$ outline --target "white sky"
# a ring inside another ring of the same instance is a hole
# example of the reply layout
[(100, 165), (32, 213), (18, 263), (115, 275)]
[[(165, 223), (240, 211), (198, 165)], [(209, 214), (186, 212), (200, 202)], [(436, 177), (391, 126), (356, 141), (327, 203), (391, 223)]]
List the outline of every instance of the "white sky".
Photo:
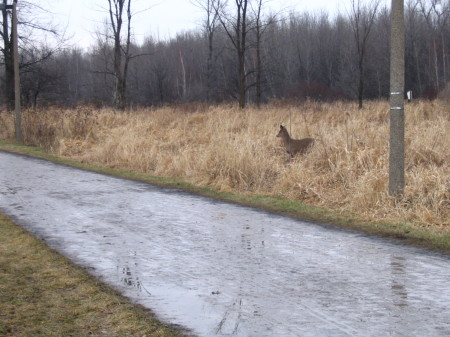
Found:
[[(205, 12), (193, 4), (194, 0), (132, 0), (132, 12), (137, 13), (133, 18), (132, 26), (135, 38), (140, 44), (146, 36), (152, 36), (158, 39), (165, 39), (171, 37), (175, 37), (177, 33), (188, 30), (199, 29)], [(69, 43), (85, 48), (93, 44), (95, 40), (95, 32), (102, 29), (107, 13), (108, 4), (107, 0), (52, 0), (34, 0), (45, 8), (49, 8), (54, 15), (54, 20), (67, 28), (66, 35), (72, 37)], [(344, 13), (349, 6), (350, 0), (267, 0), (265, 7), (277, 12), (283, 9), (287, 12), (291, 11), (302, 12), (307, 11), (312, 12), (324, 10), (331, 14), (340, 11)]]

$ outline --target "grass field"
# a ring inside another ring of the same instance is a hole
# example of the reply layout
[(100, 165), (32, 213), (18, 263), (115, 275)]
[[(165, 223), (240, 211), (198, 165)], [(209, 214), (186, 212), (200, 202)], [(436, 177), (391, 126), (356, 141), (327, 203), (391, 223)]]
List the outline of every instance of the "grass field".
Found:
[[(249, 108), (243, 111), (233, 106), (221, 106), (187, 105), (154, 109), (142, 109), (119, 115), (107, 109), (97, 110), (85, 107), (69, 110), (52, 108), (26, 111), (24, 119), (24, 132), (27, 144), (39, 146), (53, 154), (92, 164), (124, 169), (159, 176), (178, 178), (195, 185), (250, 195), (263, 195), (301, 201), (345, 215), (351, 214), (364, 221), (379, 221), (397, 224), (409, 223), (419, 227), (448, 232), (450, 227), (450, 109), (444, 101), (411, 103), (406, 106), (406, 190), (403, 198), (395, 199), (387, 195), (388, 170), (389, 108), (387, 102), (366, 102), (364, 110), (358, 110), (356, 104), (339, 102), (330, 104), (307, 102), (299, 106), (270, 104), (260, 110)], [(308, 155), (289, 160), (276, 136), (282, 122), (295, 138), (312, 137), (317, 140), (316, 145)], [(10, 139), (13, 135), (12, 115), (0, 114), (0, 123), (4, 125), (0, 133), (0, 139)]]

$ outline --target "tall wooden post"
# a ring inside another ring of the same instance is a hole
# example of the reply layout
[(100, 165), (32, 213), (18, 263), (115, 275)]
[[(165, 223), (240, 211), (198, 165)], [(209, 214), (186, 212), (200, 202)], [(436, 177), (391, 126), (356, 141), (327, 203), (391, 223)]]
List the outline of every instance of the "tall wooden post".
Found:
[(404, 173), (405, 152), (404, 147), (405, 120), (404, 113), (404, 70), (405, 66), (404, 55), (405, 46), (404, 9), (404, 0), (392, 0), (391, 11), (391, 44), (390, 67), (390, 140), (389, 167), (389, 195), (394, 196), (403, 195), (405, 182)]
[(23, 139), (21, 127), (21, 116), (20, 87), (19, 64), (18, 34), (17, 25), (17, 0), (13, 0), (12, 17), (12, 22), (13, 44), (14, 70), (15, 104), (15, 137), (17, 142), (22, 143)]

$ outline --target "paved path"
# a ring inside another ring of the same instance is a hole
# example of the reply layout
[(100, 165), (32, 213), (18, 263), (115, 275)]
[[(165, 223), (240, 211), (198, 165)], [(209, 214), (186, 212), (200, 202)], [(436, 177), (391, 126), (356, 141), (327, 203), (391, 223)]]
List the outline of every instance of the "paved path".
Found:
[(79, 170), (40, 160), (0, 152), (0, 211), (12, 217), (21, 225), (125, 295), (155, 311), (162, 320), (182, 325), (201, 337), (224, 336), (280, 337), (287, 336), (450, 336), (450, 258), (362, 234), (304, 222), (181, 192)]

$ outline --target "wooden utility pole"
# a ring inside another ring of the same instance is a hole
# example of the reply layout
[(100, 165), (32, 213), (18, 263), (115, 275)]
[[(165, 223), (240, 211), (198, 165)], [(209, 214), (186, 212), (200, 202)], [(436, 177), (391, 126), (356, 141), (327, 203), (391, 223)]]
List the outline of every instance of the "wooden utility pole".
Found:
[(404, 75), (405, 63), (404, 58), (405, 46), (404, 9), (404, 0), (392, 0), (391, 11), (391, 44), (390, 67), (390, 142), (389, 165), (389, 195), (394, 196), (403, 196), (405, 183), (404, 172), (405, 152), (404, 147), (405, 120), (404, 113)]
[(13, 45), (14, 71), (14, 76), (15, 98), (15, 138), (18, 143), (22, 143), (23, 139), (21, 125), (21, 104), (20, 100), (21, 96), (20, 89), (19, 61), (18, 37), (17, 20), (17, 0), (13, 0), (12, 17), (12, 23)]

